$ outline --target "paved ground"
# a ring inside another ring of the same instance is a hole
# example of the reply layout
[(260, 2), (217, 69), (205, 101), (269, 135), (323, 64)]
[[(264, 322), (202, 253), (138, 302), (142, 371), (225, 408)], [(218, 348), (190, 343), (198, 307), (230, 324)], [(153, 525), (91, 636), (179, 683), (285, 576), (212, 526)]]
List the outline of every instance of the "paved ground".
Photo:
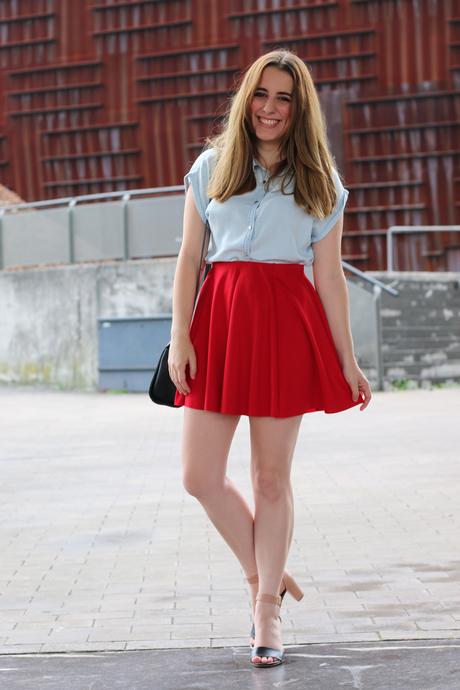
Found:
[(238, 648), (165, 650), (28, 655), (1, 657), (0, 688), (7, 690), (168, 690), (264, 690), (287, 687), (297, 690), (336, 690), (340, 688), (364, 690), (458, 690), (460, 683), (459, 643), (454, 641), (418, 641), (409, 642), (351, 643), (319, 644), (287, 647), (286, 664), (269, 670), (250, 669), (246, 649)]
[[(245, 674), (250, 615), (249, 595), (238, 564), (196, 500), (182, 489), (179, 451), (182, 411), (156, 406), (143, 395), (87, 394), (0, 386), (0, 653), (137, 651), (135, 655), (89, 655), (83, 665), (80, 656), (2, 657), (0, 688), (33, 687), (13, 684), (27, 666), (50, 670), (50, 682), (33, 688), (67, 687), (53, 683), (53, 666), (59, 658), (72, 668), (72, 659), (80, 659), (74, 673), (94, 675), (95, 658), (113, 669), (124, 662), (134, 674), (153, 665), (161, 673), (162, 660), (171, 659), (181, 667), (182, 687), (207, 688), (206, 675), (227, 653), (213, 647), (230, 647), (229, 668)], [(288, 566), (306, 592), (301, 603), (286, 597), (283, 606), (283, 637), (292, 671), (306, 658), (305, 674), (327, 671), (314, 688), (339, 687), (338, 672), (347, 687), (345, 667), (374, 665), (376, 655), (404, 666), (425, 659), (458, 659), (449, 677), (436, 686), (425, 672), (426, 685), (413, 685), (417, 690), (459, 688), (460, 600), (460, 495), (459, 430), (460, 386), (448, 389), (376, 393), (364, 413), (357, 408), (334, 415), (307, 413), (303, 419), (293, 467), (296, 525)], [(229, 473), (252, 504), (248, 467), (248, 418), (242, 416), (229, 458)], [(438, 641), (412, 644), (406, 655), (396, 643), (390, 654), (382, 652), (382, 641), (422, 639)], [(301, 644), (341, 642), (337, 650), (328, 645), (325, 654), (335, 661), (318, 662), (316, 647), (294, 647)], [(285, 668), (271, 669), (273, 687), (295, 683)], [(200, 685), (186, 684), (188, 661), (204, 675)], [(377, 668), (375, 684), (362, 686), (354, 671), (352, 687), (399, 688), (396, 684), (379, 685)], [(112, 682), (111, 687), (150, 688), (134, 676), (129, 686)], [(110, 687), (86, 679), (72, 689)], [(361, 652), (347, 643), (375, 641)], [(225, 672), (220, 688), (237, 687)], [(164, 650), (172, 652), (141, 654), (140, 650)], [(250, 669), (251, 677), (267, 672)], [(3, 669), (10, 665), (20, 669), (15, 672)], [(140, 661), (134, 670), (132, 657)]]

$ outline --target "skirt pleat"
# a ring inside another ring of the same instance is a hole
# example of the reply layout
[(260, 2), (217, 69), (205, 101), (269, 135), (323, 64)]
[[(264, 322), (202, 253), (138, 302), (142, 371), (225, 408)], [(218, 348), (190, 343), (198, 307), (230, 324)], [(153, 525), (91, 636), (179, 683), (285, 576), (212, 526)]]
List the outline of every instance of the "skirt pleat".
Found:
[(343, 374), (323, 305), (313, 285), (306, 275), (302, 264), (245, 261), (214, 262), (201, 287), (190, 327), (190, 338), (195, 350), (197, 365), (196, 379), (191, 379), (187, 365), (186, 378), (191, 391), (187, 396), (176, 391), (175, 405), (237, 415), (287, 417), (315, 411), (335, 413), (363, 403), (361, 395), (353, 402), (351, 390)]

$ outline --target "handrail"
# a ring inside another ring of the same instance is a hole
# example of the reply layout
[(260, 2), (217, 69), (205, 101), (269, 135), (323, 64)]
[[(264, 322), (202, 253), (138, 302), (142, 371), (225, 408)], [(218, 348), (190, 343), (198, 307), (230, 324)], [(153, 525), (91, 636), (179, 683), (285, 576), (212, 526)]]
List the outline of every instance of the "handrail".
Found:
[(373, 286), (374, 319), (376, 338), (376, 362), (375, 362), (377, 374), (377, 388), (380, 392), (384, 390), (384, 370), (382, 346), (382, 327), (381, 314), (382, 290), (393, 296), (399, 296), (399, 291), (376, 278), (367, 274), (344, 260), (341, 260), (342, 266), (369, 283)]
[(131, 196), (135, 195), (154, 194), (158, 194), (168, 192), (184, 192), (184, 185), (176, 185), (174, 186), (148, 188), (129, 190), (122, 190), (111, 192), (82, 195), (67, 197), (15, 204), (9, 204), (4, 206), (0, 206), (0, 215), (3, 215), (7, 211), (26, 208), (37, 208), (56, 205), (75, 204), (84, 201), (102, 199), (107, 199), (115, 197), (122, 197), (127, 194)]
[(110, 192), (75, 196), (14, 204), (0, 206), (0, 271), (3, 267), (3, 218), (8, 212), (25, 209), (31, 209), (44, 208), (54, 206), (67, 206), (68, 216), (68, 231), (69, 253), (70, 263), (74, 263), (75, 248), (74, 246), (73, 211), (76, 205), (82, 201), (93, 201), (103, 199), (110, 199), (121, 197), (123, 217), (124, 257), (126, 260), (129, 255), (128, 236), (128, 221), (127, 204), (131, 196), (157, 195), (166, 193), (183, 192), (185, 188), (184, 185), (176, 185), (172, 186), (136, 189), (132, 190), (121, 190)]
[[(127, 204), (132, 196), (155, 195), (169, 193), (183, 192), (185, 188), (183, 184), (170, 186), (127, 190), (121, 190), (109, 192), (66, 197), (22, 203), (5, 205), (0, 207), (0, 267), (2, 263), (2, 244), (1, 239), (2, 221), (5, 214), (13, 211), (31, 208), (35, 209), (53, 206), (62, 206), (67, 205), (69, 213), (69, 233), (70, 255), (71, 263), (73, 259), (73, 233), (72, 220), (73, 210), (79, 202), (120, 198), (123, 207), (124, 223), (124, 254), (127, 259), (129, 252), (127, 226)], [(416, 228), (404, 226), (390, 226), (387, 235), (387, 247), (388, 271), (392, 270), (393, 234), (400, 232), (410, 232), (444, 230), (460, 230), (460, 226), (420, 226)], [(395, 297), (399, 294), (397, 290), (362, 271), (342, 259), (342, 265), (348, 270), (361, 278), (368, 283), (378, 287)]]
[[(113, 199), (121, 201), (121, 210), (123, 221), (123, 255), (126, 260), (129, 256), (129, 224), (128, 205), (131, 197), (175, 193), (183, 193), (185, 188), (183, 184), (173, 186), (148, 188), (75, 196), (31, 202), (12, 204), (0, 207), (0, 270), (3, 266), (3, 220), (7, 213), (24, 210), (56, 207), (67, 208), (67, 218), (68, 248), (70, 263), (75, 262), (74, 213), (79, 203), (87, 201), (109, 200)], [(377, 357), (376, 366), (377, 370), (379, 390), (383, 390), (383, 361), (381, 349), (380, 318), (381, 292), (383, 291), (394, 296), (399, 295), (399, 291), (368, 274), (342, 259), (341, 264), (343, 268), (354, 274), (373, 287), (373, 295), (377, 346), (376, 345)]]
[(392, 295), (395, 296), (399, 295), (399, 291), (392, 287), (387, 285), (376, 278), (368, 275), (364, 272), (350, 264), (346, 261), (342, 260), (342, 264), (346, 269), (370, 283), (374, 286), (378, 287)]
[(401, 234), (423, 232), (460, 231), (460, 225), (433, 225), (431, 226), (391, 226), (387, 232), (387, 271), (393, 271), (393, 235), (399, 233)]

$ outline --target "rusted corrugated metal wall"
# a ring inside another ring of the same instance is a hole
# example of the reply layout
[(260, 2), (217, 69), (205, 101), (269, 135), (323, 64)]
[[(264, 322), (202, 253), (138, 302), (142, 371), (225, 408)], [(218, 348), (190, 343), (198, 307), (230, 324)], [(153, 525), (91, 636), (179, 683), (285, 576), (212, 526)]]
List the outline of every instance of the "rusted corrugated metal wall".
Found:
[[(386, 268), (385, 230), (392, 224), (460, 223), (460, 0), (131, 0), (1, 0), (0, 5), (0, 84), (1, 88), (0, 159), (1, 181), (27, 200), (124, 189), (182, 183), (183, 174), (201, 148), (204, 136), (215, 130), (237, 74), (261, 53), (278, 46), (292, 48), (310, 66), (326, 115), (331, 146), (350, 193), (345, 219), (343, 256), (364, 269)], [(409, 237), (398, 241), (396, 267), (425, 270), (453, 268), (460, 235), (447, 234)]]

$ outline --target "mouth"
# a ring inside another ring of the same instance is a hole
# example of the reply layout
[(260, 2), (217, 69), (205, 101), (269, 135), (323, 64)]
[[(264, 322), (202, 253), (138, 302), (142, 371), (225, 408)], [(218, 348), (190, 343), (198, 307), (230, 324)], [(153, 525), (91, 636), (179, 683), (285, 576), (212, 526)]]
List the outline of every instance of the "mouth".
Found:
[(276, 127), (279, 122), (280, 121), (272, 118), (266, 118), (258, 117), (259, 122), (265, 127), (269, 128), (273, 128)]

